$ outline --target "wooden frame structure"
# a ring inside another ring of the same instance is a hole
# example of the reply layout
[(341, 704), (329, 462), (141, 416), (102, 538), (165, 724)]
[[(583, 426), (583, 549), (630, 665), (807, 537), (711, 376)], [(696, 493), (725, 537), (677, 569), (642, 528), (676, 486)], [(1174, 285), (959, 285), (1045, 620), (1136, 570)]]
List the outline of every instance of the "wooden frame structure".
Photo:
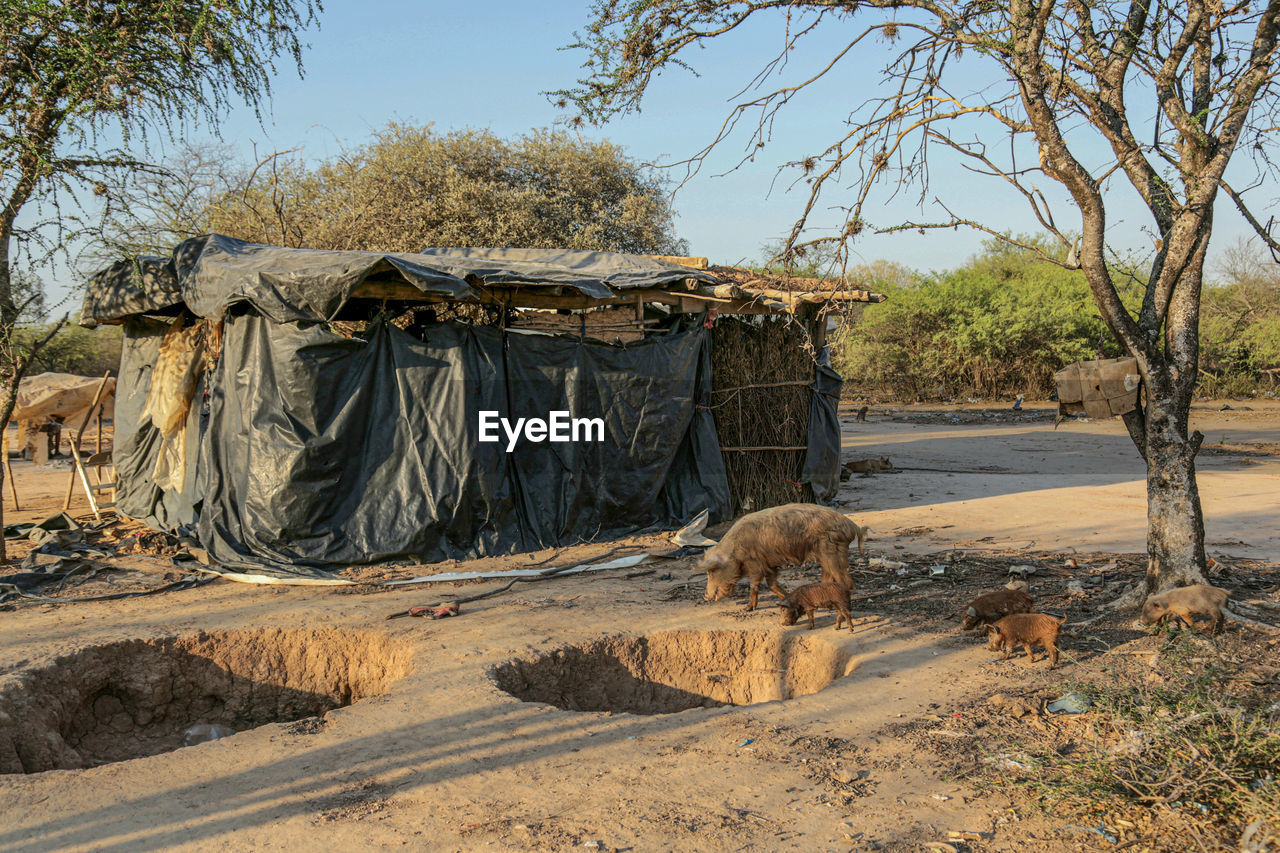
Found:
[[(600, 308), (633, 305), (636, 310), (634, 325), (642, 326), (646, 323), (645, 305), (664, 305), (670, 313), (699, 314), (708, 311), (724, 314), (802, 315), (809, 318), (839, 312), (842, 303), (876, 303), (884, 301), (884, 295), (861, 289), (818, 290), (789, 288), (787, 279), (752, 275), (744, 284), (706, 285), (692, 278), (670, 288), (641, 288), (624, 291), (613, 297), (601, 298), (588, 296), (571, 287), (551, 285), (471, 285), (478, 295), (462, 299), (425, 293), (400, 279), (377, 276), (365, 280), (353, 290), (349, 299), (418, 305), (445, 304), (473, 304), (509, 309), (530, 309), (582, 311)], [(653, 256), (661, 260), (715, 273), (724, 268), (710, 267), (706, 257)], [(739, 274), (748, 272), (734, 269)]]

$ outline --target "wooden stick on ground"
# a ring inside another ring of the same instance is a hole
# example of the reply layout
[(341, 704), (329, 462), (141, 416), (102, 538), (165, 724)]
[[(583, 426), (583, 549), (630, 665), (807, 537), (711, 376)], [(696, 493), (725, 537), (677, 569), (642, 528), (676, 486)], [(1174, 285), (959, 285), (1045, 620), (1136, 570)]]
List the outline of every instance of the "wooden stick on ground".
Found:
[[(108, 371), (103, 376), (98, 385), (91, 404), (84, 417), (77, 431), (71, 441), (75, 466), (70, 474), (64, 505), (64, 510), (70, 509), (78, 470), (80, 468), (79, 451), (83, 434), (99, 405), (105, 386), (110, 375)], [(90, 501), (91, 505), (95, 504), (90, 493)], [(88, 481), (86, 476), (86, 489), (88, 489)], [(97, 510), (95, 505), (94, 510), (96, 516)]]

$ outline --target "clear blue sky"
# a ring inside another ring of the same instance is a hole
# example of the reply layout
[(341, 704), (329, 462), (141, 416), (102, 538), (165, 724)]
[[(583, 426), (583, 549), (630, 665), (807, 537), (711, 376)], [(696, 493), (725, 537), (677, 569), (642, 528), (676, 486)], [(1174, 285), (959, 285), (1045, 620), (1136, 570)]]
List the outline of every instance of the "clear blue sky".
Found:
[[(442, 132), (471, 125), (508, 136), (551, 125), (565, 116), (541, 92), (570, 86), (578, 77), (584, 54), (560, 49), (587, 20), (588, 4), (580, 0), (540, 3), (501, 1), (483, 3), (328, 0), (319, 31), (311, 33), (304, 80), (289, 71), (277, 78), (271, 111), (261, 128), (249, 111), (239, 111), (223, 125), (223, 137), (233, 142), (286, 149), (302, 143), (308, 156), (323, 157), (360, 140), (390, 119), (433, 124)], [(866, 97), (867, 81), (876, 78), (885, 53), (875, 49), (791, 108), (757, 161), (718, 178), (742, 157), (746, 138), (729, 140), (696, 179), (675, 194), (678, 232), (690, 242), (690, 251), (726, 263), (759, 258), (762, 244), (786, 235), (804, 203), (800, 191), (786, 192), (785, 180), (772, 187), (778, 165), (838, 136), (847, 107)], [(714, 137), (737, 92), (782, 44), (781, 16), (765, 17), (697, 56), (698, 77), (675, 68), (653, 85), (640, 114), (580, 131), (588, 137), (609, 137), (644, 162), (669, 162), (693, 154)], [(865, 259), (896, 258), (926, 269), (960, 263), (978, 247), (978, 236), (946, 232), (925, 237), (871, 238), (858, 247)], [(833, 26), (812, 40), (804, 58), (792, 61), (797, 72), (829, 57), (843, 33)], [(1001, 226), (1018, 227), (1022, 211), (1011, 212)], [(833, 216), (820, 214), (816, 221), (835, 225)]]
[[(358, 142), (390, 120), (434, 124), (441, 132), (471, 125), (508, 136), (551, 125), (563, 115), (540, 93), (573, 84), (583, 55), (560, 49), (585, 22), (588, 4), (582, 0), (537, 3), (500, 0), (485, 2), (386, 0), (327, 0), (319, 29), (308, 34), (304, 79), (283, 64), (261, 125), (249, 109), (236, 109), (222, 125), (222, 138), (246, 152), (303, 146), (305, 157), (323, 158)], [(723, 177), (714, 177), (740, 159), (745, 139), (731, 140), (675, 198), (678, 232), (689, 241), (691, 252), (725, 264), (760, 258), (762, 244), (787, 234), (802, 206), (803, 194), (774, 181), (777, 164), (820, 149), (841, 134), (847, 111), (874, 90), (889, 47), (869, 41), (867, 50), (852, 59), (822, 87), (799, 99), (781, 118), (772, 141), (753, 162)], [(652, 86), (641, 114), (581, 132), (587, 137), (609, 137), (640, 161), (668, 161), (692, 154), (713, 137), (739, 89), (782, 44), (781, 16), (765, 17), (695, 57), (700, 77), (673, 69)], [(976, 179), (944, 160), (934, 166), (935, 193), (957, 204), (958, 212), (980, 218), (998, 229), (1030, 230), (1034, 224), (1022, 202), (987, 179)], [(922, 270), (954, 267), (978, 250), (982, 234), (947, 231), (919, 235), (862, 237), (856, 247), (861, 260), (888, 258)], [(838, 25), (828, 25), (793, 57), (789, 76), (797, 76), (825, 60), (849, 33)], [(1139, 246), (1150, 241), (1136, 230), (1146, 219), (1131, 199), (1111, 210), (1118, 243)], [(901, 199), (883, 208), (876, 225), (909, 218), (944, 218), (935, 206), (923, 211)], [(1215, 242), (1219, 250), (1244, 232), (1236, 216), (1224, 209), (1218, 219)], [(1071, 209), (1062, 204), (1059, 223), (1069, 230), (1079, 226)], [(818, 226), (837, 224), (836, 214), (821, 210), (813, 219)], [(829, 194), (829, 205), (848, 199)]]

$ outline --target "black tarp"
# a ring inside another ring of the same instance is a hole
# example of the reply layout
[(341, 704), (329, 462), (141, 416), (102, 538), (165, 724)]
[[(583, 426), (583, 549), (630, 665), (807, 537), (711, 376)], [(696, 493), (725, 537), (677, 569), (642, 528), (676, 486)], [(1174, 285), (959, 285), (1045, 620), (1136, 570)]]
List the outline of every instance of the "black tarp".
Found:
[[(714, 520), (727, 516), (728, 488), (708, 404), (710, 367), (708, 330), (695, 326), (624, 346), (445, 322), (428, 327), (424, 342), (384, 323), (374, 323), (364, 339), (344, 339), (319, 324), (277, 324), (251, 311), (233, 316), (226, 323), (221, 359), (209, 385), (209, 417), (202, 439), (199, 539), (215, 560), (229, 566), (266, 566), (285, 574), (315, 574), (306, 567), (322, 568), (408, 556), (431, 560), (514, 552), (605, 538), (681, 523), (707, 508)], [(603, 442), (523, 443), (507, 454), (505, 442), (479, 442), (479, 411), (495, 410), (510, 420), (567, 409), (574, 417), (603, 419)]]
[(88, 283), (81, 317), (82, 324), (92, 326), (99, 322), (120, 322), (132, 316), (167, 312), (182, 305), (182, 294), (170, 258), (148, 257), (131, 260), (123, 260), (95, 274)]
[(182, 242), (168, 259), (146, 258), (137, 264), (122, 261), (92, 278), (86, 291), (81, 322), (86, 324), (119, 322), (128, 316), (183, 305), (199, 317), (220, 318), (231, 305), (247, 304), (277, 323), (332, 320), (359, 285), (369, 280), (408, 284), (420, 292), (458, 299), (474, 296), (473, 284), (568, 287), (593, 297), (612, 297), (619, 291), (642, 287), (661, 287), (688, 280), (717, 282), (711, 274), (651, 258), (606, 252), (524, 249), (434, 248), (418, 253), (391, 253), (303, 249), (261, 245), (213, 233)]
[(807, 435), (807, 447), (799, 482), (810, 484), (817, 501), (828, 503), (835, 497), (839, 489), (841, 434), (838, 416), (838, 408), (844, 379), (831, 366), (829, 349), (824, 347), (816, 364)]
[[(429, 249), (413, 254), (321, 251), (262, 246), (216, 234), (185, 241), (167, 258), (114, 266), (89, 282), (82, 322), (125, 322), (125, 338), (117, 397), (115, 458), (120, 480), (119, 511), (163, 530), (195, 526), (201, 542), (220, 563), (292, 575), (317, 575), (321, 569), (404, 556), (433, 560), (511, 552), (613, 537), (685, 522), (705, 508), (718, 521), (730, 512), (729, 489), (708, 404), (710, 384), (709, 332), (691, 320), (627, 346), (452, 323), (428, 325), (423, 340), (379, 321), (353, 341), (326, 326), (363, 282), (390, 282), (451, 299), (468, 297), (477, 287), (503, 284), (564, 289), (601, 297), (638, 287), (666, 287), (691, 280), (716, 282), (712, 275), (658, 260), (610, 253), (511, 249)], [(160, 442), (150, 422), (139, 423), (166, 323), (140, 316), (184, 312), (226, 323), (221, 357), (200, 388), (187, 420), (186, 473), (181, 491), (160, 490), (152, 477)], [(822, 500), (829, 500), (838, 484), (839, 434), (835, 411), (841, 380), (827, 365), (817, 370), (802, 478)], [(511, 420), (563, 411), (604, 421), (603, 442), (522, 443), (514, 454), (502, 444), (477, 441), (481, 410), (492, 410)]]
[(201, 493), (197, 479), (200, 469), (198, 462), (201, 444), (201, 387), (188, 415), (186, 432), (184, 485), (181, 491), (163, 490), (156, 484), (153, 475), (160, 448), (160, 435), (149, 419), (142, 421), (141, 416), (151, 384), (151, 375), (159, 354), (160, 344), (170, 323), (144, 317), (132, 317), (125, 323), (114, 420), (113, 461), (117, 473), (116, 508), (120, 514), (141, 520), (156, 529), (177, 530), (193, 525), (196, 517), (195, 504)]

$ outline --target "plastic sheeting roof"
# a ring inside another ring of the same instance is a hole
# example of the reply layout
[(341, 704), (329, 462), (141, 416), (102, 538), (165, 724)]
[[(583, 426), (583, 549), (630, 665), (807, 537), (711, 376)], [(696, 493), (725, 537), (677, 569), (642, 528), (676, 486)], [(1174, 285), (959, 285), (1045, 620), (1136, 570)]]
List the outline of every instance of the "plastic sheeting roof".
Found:
[(428, 248), (419, 253), (389, 253), (285, 248), (251, 243), (217, 233), (183, 241), (168, 258), (148, 257), (137, 262), (122, 261), (96, 274), (88, 284), (82, 314), (82, 323), (116, 323), (131, 315), (164, 312), (183, 304), (197, 315), (218, 318), (234, 303), (247, 303), (275, 322), (332, 320), (359, 285), (372, 278), (406, 283), (425, 293), (461, 300), (477, 295), (473, 285), (548, 285), (573, 287), (588, 297), (607, 298), (622, 290), (646, 287), (662, 288), (690, 279), (713, 283), (718, 280), (708, 273), (643, 256), (570, 250), (461, 248)]

